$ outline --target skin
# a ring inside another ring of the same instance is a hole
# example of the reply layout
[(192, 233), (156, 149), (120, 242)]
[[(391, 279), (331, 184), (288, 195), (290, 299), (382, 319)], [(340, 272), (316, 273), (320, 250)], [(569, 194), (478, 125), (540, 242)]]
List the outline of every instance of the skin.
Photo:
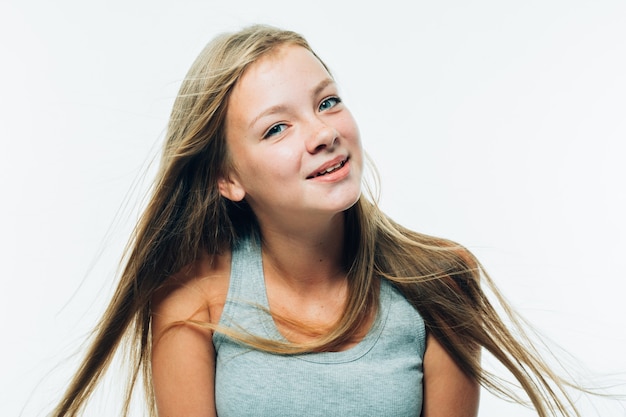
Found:
[[(318, 239), (337, 238), (336, 226), (343, 221), (343, 211), (353, 205), (360, 195), (362, 152), (358, 128), (352, 116), (339, 97), (337, 86), (320, 62), (307, 49), (291, 46), (281, 48), (262, 58), (245, 73), (231, 95), (226, 120), (226, 133), (229, 149), (233, 156), (234, 170), (227, 179), (220, 181), (220, 190), (225, 197), (235, 201), (245, 198), (257, 217), (263, 231), (270, 229), (281, 235), (303, 235), (312, 240), (312, 232), (319, 235)], [(330, 174), (314, 176), (327, 165), (335, 165), (341, 161), (347, 161), (342, 168)]]
[[(321, 328), (333, 326), (342, 312), (346, 301), (346, 275), (341, 266), (343, 242), (343, 212), (357, 201), (360, 195), (362, 152), (358, 129), (351, 115), (339, 97), (336, 85), (321, 63), (306, 48), (284, 45), (251, 65), (236, 85), (229, 99), (226, 121), (226, 138), (235, 169), (218, 182), (222, 196), (234, 201), (246, 199), (257, 216), (263, 237), (262, 254), (268, 299), (272, 312)], [(158, 411), (161, 417), (216, 417), (214, 395), (215, 355), (210, 330), (187, 325), (171, 327), (176, 321), (195, 320), (217, 324), (226, 298), (230, 272), (230, 252), (211, 257), (207, 255), (169, 279), (167, 284), (154, 298), (152, 370)], [(477, 415), (478, 385), (463, 374), (436, 340), (429, 335), (424, 362), (424, 417), (470, 417)], [(289, 341), (307, 342), (313, 336), (277, 324), (278, 329)], [(360, 338), (366, 334), (371, 324), (371, 320), (360, 329)], [(339, 168), (322, 176), (315, 175), (332, 166)], [(347, 350), (360, 340), (356, 340), (341, 347)]]

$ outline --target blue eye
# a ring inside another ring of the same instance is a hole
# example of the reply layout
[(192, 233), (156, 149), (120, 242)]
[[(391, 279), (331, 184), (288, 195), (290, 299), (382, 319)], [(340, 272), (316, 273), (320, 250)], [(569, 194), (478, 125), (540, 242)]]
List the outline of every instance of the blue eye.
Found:
[(279, 123), (270, 127), (263, 137), (265, 139), (276, 135), (281, 133), (286, 129), (287, 125), (283, 123)]
[(341, 103), (341, 99), (338, 97), (330, 97), (325, 99), (321, 102), (319, 107), (319, 111), (324, 111), (334, 107), (340, 103)]

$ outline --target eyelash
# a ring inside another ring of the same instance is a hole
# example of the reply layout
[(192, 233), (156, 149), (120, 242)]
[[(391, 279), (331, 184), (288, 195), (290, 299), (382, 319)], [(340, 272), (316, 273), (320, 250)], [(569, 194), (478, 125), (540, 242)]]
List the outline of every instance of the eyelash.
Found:
[(341, 98), (337, 96), (330, 96), (332, 97), (325, 98), (320, 104), (318, 110), (320, 111), (324, 111), (328, 109), (322, 109), (322, 105), (327, 102), (330, 101), (335, 101), (335, 102), (330, 108), (334, 107), (342, 102)]
[[(266, 139), (272, 136), (282, 133), (286, 127), (286, 123), (279, 123), (270, 127), (267, 131), (263, 136), (263, 139)], [(279, 131), (275, 130), (280, 126), (285, 127)]]
[[(320, 104), (317, 111), (325, 111), (336, 106), (342, 102), (341, 98), (337, 96), (332, 96), (324, 99)], [(270, 127), (267, 131), (263, 136), (263, 139), (266, 139), (278, 134), (282, 133), (286, 127), (286, 123), (279, 123)], [(330, 101), (334, 101), (334, 104), (328, 108), (324, 109), (321, 107), (326, 103)], [(280, 130), (276, 130), (280, 127), (284, 127)]]

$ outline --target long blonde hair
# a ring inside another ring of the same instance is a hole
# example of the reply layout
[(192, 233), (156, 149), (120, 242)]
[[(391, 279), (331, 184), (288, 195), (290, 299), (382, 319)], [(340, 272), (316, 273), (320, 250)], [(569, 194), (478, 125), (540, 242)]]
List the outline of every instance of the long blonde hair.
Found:
[[(171, 114), (161, 164), (149, 202), (126, 250), (125, 265), (114, 295), (94, 334), (94, 339), (79, 369), (53, 416), (74, 416), (80, 413), (124, 340), (129, 346), (131, 371), (123, 413), (127, 416), (132, 393), (139, 376), (143, 376), (150, 413), (155, 414), (150, 372), (151, 322), (151, 298), (167, 278), (196, 259), (202, 251), (214, 255), (229, 249), (235, 240), (256, 230), (254, 215), (245, 203), (235, 204), (222, 197), (218, 191), (217, 180), (228, 173), (231, 166), (224, 134), (224, 124), (230, 92), (249, 65), (276, 48), (287, 43), (311, 49), (306, 40), (298, 33), (257, 25), (232, 34), (221, 35), (208, 44), (195, 61), (182, 84)], [(240, 336), (242, 340), (261, 349), (284, 353), (332, 350), (352, 338), (364, 318), (378, 306), (377, 282), (381, 277), (392, 281), (423, 317), (429, 330), (443, 345), (459, 366), (470, 376), (497, 393), (518, 400), (498, 379), (483, 370), (475, 354), (476, 346), (485, 348), (512, 373), (526, 393), (541, 417), (578, 415), (564, 389), (566, 384), (556, 376), (534, 351), (518, 328), (510, 331), (481, 288), (481, 280), (491, 288), (498, 302), (517, 328), (515, 317), (477, 261), (467, 250), (452, 242), (416, 233), (400, 226), (383, 214), (374, 202), (362, 196), (357, 203), (345, 212), (345, 264), (348, 271), (349, 295), (344, 314), (335, 327), (314, 342), (302, 345), (288, 344)]]

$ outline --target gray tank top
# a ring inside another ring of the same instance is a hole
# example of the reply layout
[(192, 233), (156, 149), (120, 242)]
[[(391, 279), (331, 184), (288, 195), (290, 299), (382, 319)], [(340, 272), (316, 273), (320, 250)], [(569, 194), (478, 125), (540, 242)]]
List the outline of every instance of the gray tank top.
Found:
[[(290, 355), (277, 355), (251, 349), (238, 343), (221, 333), (215, 333), (213, 337), (216, 353), (216, 371), (215, 394), (218, 417), (342, 416), (403, 417), (419, 417), (422, 406), (422, 367), (425, 348), (425, 327), (421, 316), (389, 282), (383, 279), (381, 283), (380, 306), (376, 319), (366, 336), (355, 346), (345, 351)], [(227, 298), (220, 321), (220, 325), (272, 339), (285, 340), (278, 330), (271, 316), (262, 309), (270, 310), (265, 288), (260, 245), (254, 238), (243, 241), (233, 248), (230, 282)]]

